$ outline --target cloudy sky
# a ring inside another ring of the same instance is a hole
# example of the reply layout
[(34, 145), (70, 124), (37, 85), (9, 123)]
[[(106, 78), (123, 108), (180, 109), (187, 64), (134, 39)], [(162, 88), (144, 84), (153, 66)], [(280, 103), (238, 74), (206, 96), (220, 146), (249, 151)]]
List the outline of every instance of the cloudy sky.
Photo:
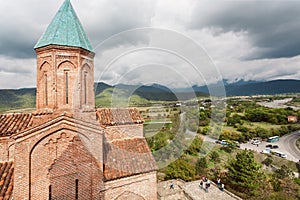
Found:
[[(95, 65), (95, 80), (113, 84), (119, 83), (134, 84), (145, 84), (158, 83), (173, 87), (184, 87), (196, 84), (212, 83), (222, 78), (234, 81), (242, 79), (249, 80), (300, 79), (300, 1), (246, 0), (226, 0), (222, 1), (200, 0), (90, 0), (86, 1), (76, 0), (70, 0), (96, 52)], [(0, 0), (1, 4), (0, 9), (0, 88), (18, 88), (35, 86), (36, 66), (35, 54), (33, 47), (41, 36), (64, 0), (20, 0), (14, 1)]]

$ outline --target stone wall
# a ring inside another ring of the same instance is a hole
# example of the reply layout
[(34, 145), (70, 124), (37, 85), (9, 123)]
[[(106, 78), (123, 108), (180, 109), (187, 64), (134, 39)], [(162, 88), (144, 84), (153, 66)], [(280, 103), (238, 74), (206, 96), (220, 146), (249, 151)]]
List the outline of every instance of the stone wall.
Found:
[(156, 172), (150, 172), (152, 173), (147, 173), (139, 175), (133, 176), (128, 177), (115, 180), (109, 181), (105, 183), (105, 199), (114, 200), (134, 199), (137, 200), (153, 200), (157, 199), (157, 185)]
[(3, 138), (1, 139), (0, 140), (0, 161), (9, 161), (9, 139)]
[(141, 124), (132, 124), (128, 125), (124, 125), (110, 126), (106, 127), (107, 131), (106, 137), (110, 140), (129, 139), (134, 138), (142, 138), (143, 136), (143, 125)]

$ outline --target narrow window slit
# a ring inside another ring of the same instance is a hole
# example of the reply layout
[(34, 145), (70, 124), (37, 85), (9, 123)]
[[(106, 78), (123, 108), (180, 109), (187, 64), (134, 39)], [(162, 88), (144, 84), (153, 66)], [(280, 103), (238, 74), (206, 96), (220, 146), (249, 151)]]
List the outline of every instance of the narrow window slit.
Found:
[(68, 78), (69, 80), (68, 73), (67, 71), (65, 74), (65, 85), (66, 83), (65, 88), (65, 95), (66, 99), (65, 100), (67, 105), (69, 102), (69, 90), (68, 92), (69, 88), (68, 82), (69, 82)]
[(78, 189), (79, 181), (77, 178), (75, 181), (75, 200), (78, 200), (79, 195), (78, 194)]

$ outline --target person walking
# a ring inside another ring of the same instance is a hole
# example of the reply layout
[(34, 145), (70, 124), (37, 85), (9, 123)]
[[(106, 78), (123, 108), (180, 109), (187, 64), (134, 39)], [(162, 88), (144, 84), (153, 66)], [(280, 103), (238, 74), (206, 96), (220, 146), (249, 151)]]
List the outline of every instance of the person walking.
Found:
[(224, 190), (224, 184), (222, 182), (220, 190), (223, 192)]
[(220, 189), (221, 183), (221, 181), (219, 177), (217, 180), (217, 185)]
[(207, 194), (208, 192), (208, 190), (210, 186), (210, 180), (207, 180), (206, 184), (205, 185), (205, 190)]
[(175, 183), (171, 182), (170, 187), (170, 189), (174, 189), (174, 184)]
[(199, 184), (199, 186), (202, 190), (203, 188), (203, 181), (201, 180)]

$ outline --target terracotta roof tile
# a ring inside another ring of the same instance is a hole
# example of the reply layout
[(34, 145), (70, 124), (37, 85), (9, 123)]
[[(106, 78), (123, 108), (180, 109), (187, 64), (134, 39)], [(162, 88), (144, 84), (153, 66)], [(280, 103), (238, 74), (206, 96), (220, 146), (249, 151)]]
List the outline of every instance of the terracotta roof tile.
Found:
[(13, 162), (9, 161), (11, 162), (6, 162), (0, 163), (0, 200), (8, 200), (11, 198), (13, 190), (13, 181), (14, 167)]
[(139, 124), (143, 123), (143, 120), (138, 111), (136, 108), (100, 108), (99, 110), (98, 108), (96, 113), (100, 124), (104, 126), (110, 126), (128, 124)]
[(54, 114), (53, 112), (49, 111), (42, 111), (44, 112), (23, 113), (14, 113), (4, 114), (0, 115), (0, 137), (5, 137), (10, 136), (14, 134), (16, 134), (28, 128), (42, 124), (63, 114), (66, 115), (70, 115), (67, 113), (58, 113)]
[(145, 173), (158, 170), (155, 161), (145, 139), (143, 138), (136, 138), (134, 139), (129, 139), (119, 140), (111, 142), (106, 142), (104, 150), (104, 176), (106, 180), (111, 180), (138, 174)]
[(10, 114), (4, 114), (0, 115), (0, 137), (10, 136), (11, 135), (18, 132), (23, 130), (31, 126), (33, 121), (33, 115), (30, 113), (14, 113)]

